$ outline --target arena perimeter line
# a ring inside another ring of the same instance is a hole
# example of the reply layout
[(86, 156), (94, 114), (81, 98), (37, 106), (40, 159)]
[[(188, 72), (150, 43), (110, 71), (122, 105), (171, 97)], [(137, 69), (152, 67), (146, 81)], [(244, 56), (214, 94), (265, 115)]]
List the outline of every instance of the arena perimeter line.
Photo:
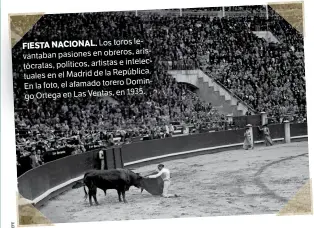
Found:
[[(213, 151), (218, 149), (227, 148), (231, 149), (231, 148), (244, 145), (242, 144), (244, 143), (239, 143), (235, 144), (232, 144), (220, 146), (204, 148), (193, 150), (168, 154), (139, 160), (133, 162), (129, 162), (124, 164), (125, 167), (128, 166), (132, 165), (160, 159), (170, 157), (176, 157), (182, 155), (190, 154), (195, 153), (206, 151)], [(44, 193), (36, 198), (32, 201), (32, 205), (39, 206), (41, 206), (41, 202), (43, 201), (52, 194), (59, 191), (61, 189), (65, 189), (66, 192), (66, 188), (72, 184), (83, 179), (84, 175), (80, 176), (69, 180), (48, 190)], [(308, 135), (301, 135), (303, 136), (299, 136), (291, 137), (291, 140), (296, 139), (301, 139), (308, 138)], [(273, 139), (273, 141), (282, 141), (285, 139), (283, 138), (275, 138), (277, 139)], [(254, 144), (260, 144), (264, 142), (265, 141), (255, 141)], [(57, 195), (61, 194), (63, 191), (62, 191), (57, 194)], [(219, 151), (222, 152), (224, 151)]]
[(289, 157), (274, 161), (267, 164), (263, 166), (256, 172), (254, 176), (254, 180), (255, 184), (263, 190), (267, 195), (271, 195), (274, 198), (282, 202), (288, 202), (289, 199), (288, 199), (277, 194), (266, 186), (261, 179), (260, 176), (265, 170), (273, 165), (283, 162), (283, 161), (292, 160), (299, 157), (308, 155), (308, 151), (307, 153), (303, 153), (295, 156), (289, 156)]

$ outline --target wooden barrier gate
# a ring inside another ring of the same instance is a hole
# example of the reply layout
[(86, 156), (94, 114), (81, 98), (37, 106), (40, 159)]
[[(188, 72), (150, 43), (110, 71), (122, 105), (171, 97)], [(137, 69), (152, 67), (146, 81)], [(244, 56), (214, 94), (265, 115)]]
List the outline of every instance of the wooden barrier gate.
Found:
[(124, 168), (124, 164), (123, 160), (122, 151), (121, 147), (113, 147), (115, 148), (110, 148), (105, 150), (104, 157), (104, 169), (109, 169)]

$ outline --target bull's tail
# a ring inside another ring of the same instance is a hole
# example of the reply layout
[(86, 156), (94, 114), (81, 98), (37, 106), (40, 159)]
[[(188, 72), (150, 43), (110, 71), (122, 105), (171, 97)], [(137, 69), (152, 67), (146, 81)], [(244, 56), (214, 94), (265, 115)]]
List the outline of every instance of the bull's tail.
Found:
[(86, 202), (87, 198), (88, 194), (86, 190), (85, 186), (84, 184), (84, 188), (85, 198), (84, 196)]
[[(93, 191), (94, 193), (94, 190), (92, 190), (96, 187), (93, 182), (94, 181), (92, 181), (88, 179), (84, 178), (83, 183), (84, 183), (84, 187), (85, 199), (86, 200), (89, 193), (92, 193), (89, 191)], [(88, 193), (86, 190), (85, 186), (88, 188)]]
[[(88, 194), (87, 192), (85, 186), (86, 188), (87, 181), (86, 178), (87, 174), (87, 172), (84, 176), (83, 180), (84, 186), (83, 185), (85, 196), (84, 198), (86, 202)], [(88, 191), (90, 191), (89, 186), (87, 186), (88, 187)]]

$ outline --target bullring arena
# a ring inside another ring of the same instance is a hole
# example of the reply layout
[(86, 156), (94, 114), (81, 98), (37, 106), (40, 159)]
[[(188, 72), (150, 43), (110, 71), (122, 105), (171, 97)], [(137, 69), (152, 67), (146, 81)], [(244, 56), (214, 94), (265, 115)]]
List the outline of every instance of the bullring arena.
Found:
[[(116, 191), (108, 189), (106, 197), (102, 191), (98, 191), (99, 206), (89, 207), (88, 200), (84, 200), (83, 188), (69, 190), (52, 199), (39, 209), (52, 223), (100, 221), (169, 218), (238, 215), (261, 214), (277, 214), (309, 179), (308, 142), (304, 141), (287, 144), (276, 144), (271, 147), (260, 146), (250, 150), (240, 149), (211, 154), (200, 155), (188, 158), (171, 160), (163, 163), (172, 171), (172, 184), (170, 192), (178, 194), (182, 197), (169, 199), (153, 196), (145, 191), (141, 194), (139, 189), (132, 187), (126, 195), (128, 204), (119, 203)], [(156, 168), (156, 163), (135, 169), (139, 172), (145, 172)]]

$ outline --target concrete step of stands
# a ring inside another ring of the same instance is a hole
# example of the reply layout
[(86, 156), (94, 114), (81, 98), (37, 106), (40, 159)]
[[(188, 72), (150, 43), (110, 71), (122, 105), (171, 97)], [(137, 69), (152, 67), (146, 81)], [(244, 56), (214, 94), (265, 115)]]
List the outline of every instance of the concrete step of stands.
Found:
[(224, 88), (219, 85), (220, 84), (215, 83), (213, 79), (202, 71), (200, 70), (192, 70), (190, 71), (181, 70), (177, 71), (168, 71), (178, 82), (191, 84), (197, 88), (196, 92), (201, 99), (207, 103), (211, 103), (213, 107), (218, 107), (219, 112), (226, 115), (234, 115), (232, 116), (244, 115), (248, 109), (245, 105), (239, 106), (238, 103), (238, 99), (234, 97), (231, 93)]

